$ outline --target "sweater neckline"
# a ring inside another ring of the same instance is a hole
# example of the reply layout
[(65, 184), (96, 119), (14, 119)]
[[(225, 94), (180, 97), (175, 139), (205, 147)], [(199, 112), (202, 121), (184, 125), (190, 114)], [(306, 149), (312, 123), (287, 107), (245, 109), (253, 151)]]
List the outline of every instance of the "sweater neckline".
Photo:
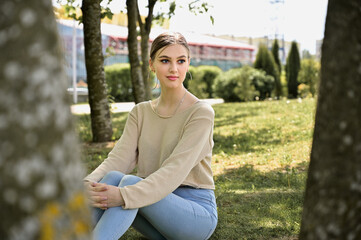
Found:
[(195, 106), (200, 102), (202, 101), (199, 100), (197, 101), (185, 109), (181, 111), (176, 112), (174, 115), (168, 116), (162, 115), (158, 113), (157, 112), (152, 105), (152, 100), (149, 100), (148, 103), (149, 103), (149, 107), (150, 107), (154, 114), (161, 118), (165, 119), (169, 119), (174, 117), (187, 111), (190, 109), (191, 109)]

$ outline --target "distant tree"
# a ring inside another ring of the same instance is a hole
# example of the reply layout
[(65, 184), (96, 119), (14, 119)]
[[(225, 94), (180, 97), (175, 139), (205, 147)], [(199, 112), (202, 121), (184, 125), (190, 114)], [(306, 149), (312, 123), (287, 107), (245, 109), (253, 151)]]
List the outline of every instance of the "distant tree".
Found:
[(88, 88), (89, 92), (89, 102), (91, 113), (91, 125), (93, 138), (93, 142), (101, 142), (110, 141), (112, 138), (112, 123), (110, 113), (106, 83), (104, 69), (104, 59), (102, 49), (101, 33), (100, 28), (101, 13), (100, 0), (83, 0), (81, 9), (83, 13), (84, 46)]
[(282, 69), (282, 67), (279, 56), (279, 46), (278, 41), (279, 40), (275, 39), (272, 46), (272, 50), (271, 51), (274, 58), (275, 62), (276, 63), (278, 67), (279, 73), (281, 73)]
[(272, 54), (265, 45), (261, 44), (259, 47), (254, 66), (257, 69), (261, 69), (266, 72), (266, 74), (271, 76), (274, 78), (276, 85), (275, 83), (276, 89), (276, 95), (278, 98), (282, 95), (281, 94), (280, 73), (279, 73), (277, 64), (276, 64)]
[(278, 68), (278, 78), (274, 77), (275, 81), (276, 92), (276, 96), (279, 97), (282, 95), (282, 87), (280, 79), (280, 76), (282, 72), (282, 66), (279, 57), (279, 48), (278, 41), (279, 40), (275, 39), (273, 44), (272, 47), (272, 54), (276, 64)]
[(361, 1), (357, 0), (340, 1), (336, 0), (329, 0), (328, 5), (324, 41), (322, 47), (321, 70), (321, 79), (316, 116), (313, 141), (305, 197), (300, 235), (300, 240), (317, 239), (361, 239), (361, 140), (361, 113), (360, 109), (361, 97), (361, 71), (360, 67), (361, 59)]
[[(82, 12), (82, 16), (76, 16), (76, 6), (72, 6), (77, 3), (73, 0), (66, 0), (65, 10), (67, 16), (71, 17), (83, 23), (85, 63), (86, 67), (88, 89), (89, 93), (89, 100), (91, 120), (91, 126), (93, 138), (93, 142), (101, 142), (110, 141), (112, 137), (112, 125), (110, 113), (104, 69), (104, 58), (102, 50), (102, 45), (100, 23), (101, 19), (106, 16), (111, 17), (112, 15), (109, 8), (105, 9), (105, 10), (101, 8), (100, 4), (103, 0), (82, 0), (82, 4), (81, 8)], [(60, 3), (63, 1), (56, 0)]]
[(302, 52), (302, 59), (309, 59), (313, 58), (313, 56), (308, 50), (304, 49)]
[(293, 40), (290, 51), (287, 58), (286, 65), (286, 77), (288, 89), (288, 97), (291, 98), (297, 98), (298, 94), (298, 89), (297, 89), (299, 84), (298, 81), (298, 75), (300, 68), (300, 57), (297, 45), (298, 44), (294, 41)]
[(85, 173), (80, 160), (79, 148), (70, 111), (70, 99), (66, 92), (67, 84), (67, 78), (62, 65), (64, 58), (60, 51), (60, 43), (51, 1), (43, 1), (31, 0), (24, 1), (2, 0), (0, 4), (0, 28), (3, 34), (0, 43), (0, 192), (0, 239), (8, 240), (23, 239), (31, 240), (40, 239), (90, 239), (90, 216), (82, 189), (82, 177)]

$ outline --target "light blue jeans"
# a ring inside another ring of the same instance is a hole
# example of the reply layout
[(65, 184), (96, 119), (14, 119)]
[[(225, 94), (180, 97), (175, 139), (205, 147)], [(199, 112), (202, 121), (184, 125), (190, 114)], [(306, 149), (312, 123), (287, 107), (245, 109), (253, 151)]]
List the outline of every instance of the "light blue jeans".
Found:
[[(104, 210), (97, 208), (93, 208), (93, 218), (95, 225), (93, 232), (94, 240), (117, 240), (132, 226), (139, 232), (149, 239), (178, 239), (185, 240), (208, 239), (215, 230), (218, 221), (216, 203), (214, 191), (209, 189), (198, 189), (187, 187), (180, 187), (160, 201), (151, 205), (142, 208), (125, 210), (121, 207), (115, 207)], [(121, 187), (135, 184), (143, 179), (133, 175), (124, 175), (122, 172), (112, 171), (104, 176), (104, 178), (99, 182)]]

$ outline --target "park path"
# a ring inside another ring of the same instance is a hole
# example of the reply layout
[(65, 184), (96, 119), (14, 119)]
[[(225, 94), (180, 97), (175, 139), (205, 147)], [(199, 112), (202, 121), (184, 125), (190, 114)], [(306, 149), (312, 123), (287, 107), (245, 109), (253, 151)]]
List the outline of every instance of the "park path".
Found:
[[(135, 103), (133, 102), (123, 102), (119, 103), (112, 103), (111, 106), (111, 112), (115, 113), (124, 112), (128, 112), (134, 107)], [(90, 113), (90, 109), (89, 104), (76, 104), (71, 106), (71, 112), (74, 114), (79, 115), (84, 114), (88, 114)], [(202, 99), (202, 101), (205, 101), (212, 105), (215, 104), (223, 103), (224, 102), (223, 99)]]

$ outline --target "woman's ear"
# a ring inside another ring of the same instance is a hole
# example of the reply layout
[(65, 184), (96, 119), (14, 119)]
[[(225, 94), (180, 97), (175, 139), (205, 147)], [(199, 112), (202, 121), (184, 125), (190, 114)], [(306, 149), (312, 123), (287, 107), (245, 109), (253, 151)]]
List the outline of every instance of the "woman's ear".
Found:
[(149, 66), (152, 72), (156, 72), (155, 71), (153, 67), (153, 64), (151, 58), (149, 60)]

